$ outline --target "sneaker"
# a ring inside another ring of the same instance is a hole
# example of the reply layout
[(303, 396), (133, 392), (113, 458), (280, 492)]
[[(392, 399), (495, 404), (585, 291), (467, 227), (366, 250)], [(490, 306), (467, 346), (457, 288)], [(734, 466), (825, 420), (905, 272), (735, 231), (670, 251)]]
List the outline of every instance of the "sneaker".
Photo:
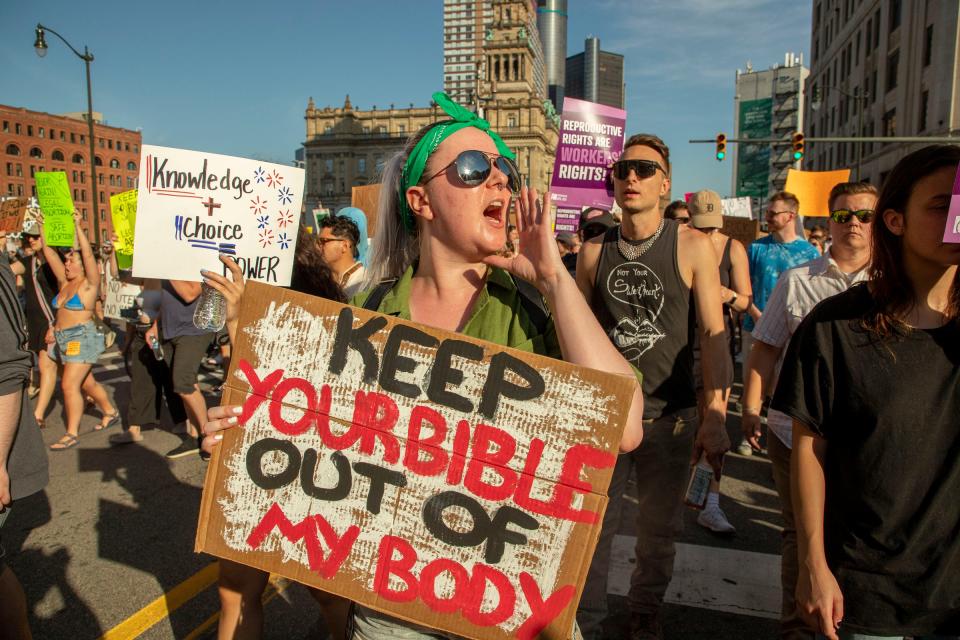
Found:
[(739, 455), (746, 456), (751, 456), (753, 453), (753, 449), (749, 443), (745, 440), (742, 440), (738, 446), (736, 450)]
[(180, 445), (168, 452), (165, 456), (169, 459), (174, 459), (186, 456), (195, 453), (197, 450), (197, 444), (193, 438), (188, 437), (183, 439)]
[(697, 516), (697, 523), (715, 533), (722, 534), (731, 534), (736, 531), (735, 527), (730, 523), (721, 508), (717, 507), (707, 507)]
[(658, 613), (648, 613), (644, 614), (632, 613), (630, 619), (630, 640), (661, 640), (663, 636)]

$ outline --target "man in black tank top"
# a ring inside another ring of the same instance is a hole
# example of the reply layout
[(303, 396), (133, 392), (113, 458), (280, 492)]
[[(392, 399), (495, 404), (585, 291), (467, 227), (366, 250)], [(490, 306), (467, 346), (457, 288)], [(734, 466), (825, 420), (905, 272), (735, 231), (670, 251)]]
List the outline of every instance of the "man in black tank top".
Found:
[[(718, 474), (729, 443), (724, 424), (726, 411), (722, 391), (726, 360), (720, 284), (713, 247), (707, 235), (691, 230), (681, 230), (675, 222), (663, 218), (658, 201), (669, 192), (669, 150), (657, 136), (641, 134), (628, 139), (621, 159), (612, 167), (615, 198), (624, 213), (621, 225), (583, 244), (577, 264), (577, 282), (611, 340), (641, 375), (644, 398), (644, 438), (637, 450), (619, 457), (609, 489), (610, 501), (577, 616), (584, 638), (599, 637), (601, 624), (607, 613), (606, 602), (610, 547), (619, 526), (624, 494), (632, 470), (637, 472), (639, 515), (635, 530), (637, 562), (628, 596), (632, 638), (661, 638), (658, 612), (672, 575), (676, 539), (682, 522), (682, 501), (692, 462), (704, 454)], [(694, 326), (701, 327), (702, 365), (707, 409), (703, 424), (697, 428), (692, 346)]]

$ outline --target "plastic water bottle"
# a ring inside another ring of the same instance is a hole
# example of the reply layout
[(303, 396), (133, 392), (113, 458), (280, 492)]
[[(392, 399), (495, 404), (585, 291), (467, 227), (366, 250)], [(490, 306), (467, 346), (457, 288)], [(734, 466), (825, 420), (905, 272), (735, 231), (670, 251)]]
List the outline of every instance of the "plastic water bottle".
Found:
[(164, 359), (164, 354), (161, 343), (159, 341), (156, 336), (153, 336), (151, 340), (150, 347), (156, 360), (161, 361)]
[(685, 504), (690, 507), (696, 509), (702, 509), (705, 507), (709, 491), (711, 480), (714, 476), (714, 472), (712, 467), (707, 460), (706, 454), (703, 454), (696, 465), (694, 466), (684, 499)]
[(220, 331), (225, 326), (226, 316), (226, 299), (219, 291), (203, 282), (200, 297), (193, 316), (193, 325), (199, 329), (210, 332)]

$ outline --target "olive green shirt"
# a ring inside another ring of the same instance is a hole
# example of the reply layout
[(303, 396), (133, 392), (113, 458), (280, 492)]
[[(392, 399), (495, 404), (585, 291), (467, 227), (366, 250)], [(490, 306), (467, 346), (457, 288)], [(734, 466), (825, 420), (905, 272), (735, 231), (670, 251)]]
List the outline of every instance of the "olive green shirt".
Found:
[[(510, 274), (501, 269), (491, 267), (484, 286), (472, 309), (470, 317), (465, 326), (458, 333), (489, 342), (562, 360), (561, 352), (552, 316), (548, 320), (545, 330), (541, 334), (526, 312), (519, 292)], [(377, 311), (406, 320), (411, 320), (409, 303), (414, 267), (410, 266), (382, 300)], [(369, 290), (356, 295), (351, 300), (352, 305), (362, 307), (371, 292)]]

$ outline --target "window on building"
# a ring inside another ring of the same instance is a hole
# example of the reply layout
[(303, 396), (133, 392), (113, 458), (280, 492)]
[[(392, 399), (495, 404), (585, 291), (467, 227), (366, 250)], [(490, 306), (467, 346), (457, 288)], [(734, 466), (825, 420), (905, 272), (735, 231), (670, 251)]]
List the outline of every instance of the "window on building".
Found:
[(32, 147), (28, 155), (32, 158), (42, 159), (44, 157), (42, 150), (38, 147)]
[(22, 164), (20, 163), (16, 163), (15, 168), (15, 173), (17, 177), (23, 177), (23, 173)]
[(17, 123), (15, 123), (15, 134), (20, 135), (22, 132), (21, 124)]
[(13, 163), (7, 161), (6, 166), (6, 175), (12, 177), (13, 175)]
[(333, 160), (332, 158), (326, 158), (324, 162), (325, 166), (325, 172), (328, 173), (332, 173), (334, 169), (334, 165)]
[(43, 127), (39, 127), (38, 130), (38, 137), (43, 138), (45, 137), (45, 128)]
[(72, 162), (78, 164), (84, 164), (85, 160), (83, 156), (79, 153), (75, 153), (72, 158)]
[(925, 67), (930, 66), (932, 61), (933, 41), (933, 24), (927, 26), (925, 33), (923, 56), (923, 66)]
[(894, 108), (886, 112), (883, 117), (883, 131), (882, 135), (886, 137), (896, 136), (896, 109)]
[(65, 161), (65, 158), (63, 152), (59, 150), (54, 150), (51, 155), (52, 160), (61, 162)]
[(128, 176), (126, 180), (127, 182), (127, 188), (133, 188), (134, 186), (134, 181), (133, 177)]
[(923, 91), (921, 95), (918, 128), (918, 132), (926, 131), (928, 118), (929, 98), (929, 91)]
[(137, 169), (136, 163), (133, 161), (128, 161), (127, 166), (127, 170), (132, 171), (136, 171)]
[(75, 202), (78, 201), (79, 201), (79, 190), (75, 188), (74, 190), (73, 188), (73, 198)]
[(103, 138), (98, 138), (97, 140), (99, 148), (105, 148), (105, 142)]
[(358, 163), (357, 165), (358, 169), (358, 173), (363, 174), (367, 173), (366, 172), (366, 159), (364, 158), (358, 158)]
[(9, 133), (9, 121), (4, 120), (3, 122), (2, 131), (4, 133)]
[(72, 132), (70, 134), (70, 142), (73, 144), (77, 143), (76, 142), (76, 134)]
[(8, 144), (6, 148), (6, 155), (19, 156), (22, 155), (18, 146), (14, 144)]
[(889, 23), (889, 31), (892, 32), (900, 26), (902, 14), (902, 0), (890, 0)]
[(80, 144), (84, 144), (86, 143), (85, 136), (84, 134), (80, 134), (79, 137), (79, 142)]
[(398, 127), (398, 133), (401, 135), (405, 135), (406, 131), (406, 125), (404, 124), (399, 124)]
[(79, 176), (78, 171), (73, 169), (72, 174), (72, 181), (74, 182), (78, 182)]
[(879, 47), (880, 39), (881, 17), (881, 10), (878, 8), (875, 13), (874, 18), (873, 24), (874, 28), (874, 36), (873, 40), (874, 48), (875, 49)]
[(119, 169), (120, 167), (120, 161), (115, 158), (114, 158), (110, 160), (110, 168)]
[(888, 92), (897, 87), (898, 83), (899, 50), (890, 53), (887, 60), (886, 73), (886, 91)]
[(65, 132), (62, 130), (60, 130), (59, 133), (59, 137), (60, 141), (65, 141)]
[(102, 158), (98, 157), (100, 156), (95, 156), (95, 163), (94, 161), (95, 166), (103, 166), (103, 163)]
[(103, 185), (104, 183), (104, 174), (101, 173), (97, 175), (97, 180), (98, 184)]
[(33, 126), (31, 125), (27, 125), (27, 135), (32, 137), (34, 135)]
[(133, 153), (139, 153), (139, 149), (137, 144), (134, 144), (133, 147)]

